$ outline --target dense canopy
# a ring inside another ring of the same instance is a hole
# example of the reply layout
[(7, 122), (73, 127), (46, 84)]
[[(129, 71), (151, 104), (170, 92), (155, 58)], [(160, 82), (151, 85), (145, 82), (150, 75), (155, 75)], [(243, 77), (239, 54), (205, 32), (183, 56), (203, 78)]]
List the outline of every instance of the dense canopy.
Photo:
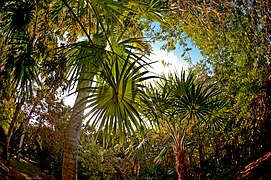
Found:
[[(1, 150), (0, 176), (13, 177), (15, 171), (20, 171), (20, 167), (14, 168), (14, 162), (33, 162), (51, 176), (46, 178), (67, 179), (210, 179), (269, 179), (271, 142), (271, 110), (271, 79), (270, 75), (271, 31), (271, 2), (263, 0), (209, 0), (186, 0), (180, 1), (170, 0), (3, 0), (0, 3), (0, 124)], [(183, 50), (179, 52), (179, 58), (189, 62), (189, 69), (178, 69), (168, 74), (158, 74), (152, 70), (156, 62), (152, 59), (153, 45), (160, 42), (164, 44), (161, 49), (171, 51), (182, 45)], [(192, 64), (190, 52), (196, 48), (200, 50), (203, 59)], [(68, 95), (77, 96), (73, 108), (64, 103)], [(191, 50), (188, 40), (194, 45)], [(160, 27), (153, 27), (154, 22)]]

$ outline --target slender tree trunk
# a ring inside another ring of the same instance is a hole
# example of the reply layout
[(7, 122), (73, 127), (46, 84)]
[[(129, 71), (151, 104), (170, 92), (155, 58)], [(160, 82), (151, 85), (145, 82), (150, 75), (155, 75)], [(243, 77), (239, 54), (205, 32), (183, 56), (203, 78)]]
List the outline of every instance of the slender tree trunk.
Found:
[[(80, 133), (82, 125), (83, 115), (84, 117), (84, 111), (86, 107), (85, 103), (81, 104), (83, 99), (87, 97), (88, 93), (80, 91), (79, 91), (75, 102), (75, 106), (79, 104), (80, 102), (81, 106), (75, 109), (72, 114), (69, 123), (64, 144), (64, 149), (62, 167), (62, 180), (77, 180), (77, 169), (78, 149), (78, 144), (80, 137)], [(82, 87), (86, 87), (90, 84), (86, 83)]]
[(176, 147), (174, 148), (175, 152), (176, 169), (176, 171), (178, 176), (178, 180), (187, 180), (188, 178), (188, 161), (185, 155), (185, 152), (183, 148), (181, 147)]
[(201, 142), (198, 147), (199, 155), (199, 162), (200, 160), (199, 167), (199, 180), (203, 180), (203, 145)]
[(226, 143), (225, 147), (227, 158), (227, 163), (228, 165), (231, 164), (232, 160), (232, 154), (231, 149), (231, 145), (227, 144)]
[(2, 159), (6, 161), (8, 160), (8, 153), (10, 140), (14, 130), (16, 122), (17, 122), (17, 118), (20, 112), (23, 102), (19, 102), (16, 104), (16, 108), (13, 116), (10, 125), (7, 136), (5, 141), (5, 145), (2, 153)]
[(219, 144), (217, 144), (221, 141), (217, 138), (216, 137), (214, 141), (215, 147), (215, 167), (216, 165), (215, 170), (216, 174), (218, 169), (218, 168), (220, 164), (220, 157), (219, 148)]
[(24, 126), (22, 135), (20, 139), (19, 148), (17, 149), (19, 149), (16, 156), (16, 160), (19, 161), (20, 161), (21, 155), (22, 157), (21, 151), (23, 144), (24, 139), (26, 131), (26, 127)]
[(203, 140), (203, 137), (201, 137), (201, 134), (199, 130), (197, 130), (197, 134), (198, 138), (197, 136), (199, 143), (198, 147), (199, 159), (199, 170), (198, 179), (201, 180), (203, 179), (203, 142), (202, 144)]
[(33, 106), (34, 107), (32, 107), (28, 117), (26, 121), (25, 122), (24, 127), (23, 125), (23, 130), (20, 140), (18, 151), (16, 156), (16, 160), (19, 161), (20, 161), (21, 156), (22, 156), (21, 152), (22, 148), (25, 135), (25, 134), (27, 130), (27, 126), (29, 123), (32, 115), (37, 104), (35, 102)]

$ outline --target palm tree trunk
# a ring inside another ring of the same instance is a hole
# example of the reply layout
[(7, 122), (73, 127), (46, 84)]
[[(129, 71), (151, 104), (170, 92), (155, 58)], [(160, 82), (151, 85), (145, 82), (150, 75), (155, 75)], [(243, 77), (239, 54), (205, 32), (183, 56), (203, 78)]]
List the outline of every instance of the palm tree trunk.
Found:
[(8, 153), (10, 140), (14, 130), (16, 122), (17, 122), (17, 118), (20, 112), (23, 102), (21, 101), (16, 104), (16, 108), (13, 116), (10, 125), (7, 136), (5, 141), (5, 145), (2, 153), (2, 159), (6, 161), (8, 160)]
[(188, 178), (188, 161), (185, 155), (185, 152), (183, 148), (181, 147), (176, 147), (174, 148), (175, 152), (176, 169), (176, 171), (178, 176), (178, 180), (187, 180)]
[[(78, 144), (80, 137), (80, 133), (82, 125), (82, 119), (84, 115), (84, 111), (86, 107), (85, 103), (82, 104), (82, 105), (74, 110), (71, 116), (66, 134), (66, 136), (64, 144), (64, 149), (62, 167), (62, 180), (77, 180), (77, 169), (78, 149)], [(79, 91), (75, 102), (75, 106), (82, 103), (82, 100), (88, 96), (88, 93), (80, 91)], [(85, 83), (84, 82), (83, 87), (87, 87), (89, 83)]]

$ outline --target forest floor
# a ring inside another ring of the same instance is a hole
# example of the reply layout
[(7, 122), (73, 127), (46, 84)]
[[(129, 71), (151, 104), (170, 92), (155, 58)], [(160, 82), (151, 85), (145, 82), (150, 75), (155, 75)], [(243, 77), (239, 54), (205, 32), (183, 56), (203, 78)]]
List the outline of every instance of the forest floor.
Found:
[[(26, 161), (22, 159), (19, 161), (18, 161), (14, 158), (12, 158), (9, 165), (7, 165), (9, 171), (7, 175), (1, 175), (1, 171), (0, 174), (0, 180), (54, 180), (55, 178), (51, 175), (49, 175), (41, 169), (41, 168), (34, 164)], [(1, 159), (0, 160), (0, 166), (2, 162), (3, 163)], [(1, 153), (1, 148), (0, 150), (0, 155)]]

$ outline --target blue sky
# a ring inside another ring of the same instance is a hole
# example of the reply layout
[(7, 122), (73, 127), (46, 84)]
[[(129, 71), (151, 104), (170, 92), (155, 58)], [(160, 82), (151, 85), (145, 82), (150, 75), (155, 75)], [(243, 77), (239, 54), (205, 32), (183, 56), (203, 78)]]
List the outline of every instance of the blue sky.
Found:
[[(188, 48), (192, 48), (192, 49), (189, 54), (190, 54), (191, 59), (193, 64), (195, 64), (200, 60), (203, 58), (200, 53), (199, 49), (194, 46), (191, 40), (187, 39), (186, 42), (188, 44)], [(181, 55), (183, 52), (183, 48), (177, 43), (176, 49), (173, 51), (173, 55), (175, 55), (181, 63), (182, 61), (183, 63), (183, 58), (182, 60)], [(154, 51), (158, 51), (163, 44), (164, 43), (162, 40), (161, 42), (157, 42), (154, 44), (152, 44)], [(159, 22), (155, 22), (151, 24), (150, 27), (155, 29), (153, 30), (159, 30), (160, 28), (160, 24)]]
[[(189, 66), (189, 63), (182, 58), (181, 55), (183, 54), (184, 50), (180, 45), (177, 45), (176, 49), (173, 51), (167, 52), (169, 51), (163, 50), (162, 51), (161, 46), (165, 43), (163, 42), (157, 42), (153, 44), (151, 44), (153, 48), (153, 49), (152, 53), (150, 57), (151, 61), (157, 61), (157, 63), (152, 64), (153, 68), (154, 69), (150, 69), (151, 72), (155, 72), (157, 74), (162, 74), (162, 73), (166, 75), (171, 71), (172, 72), (176, 70), (179, 72), (183, 69), (187, 70)], [(189, 55), (193, 64), (195, 64), (203, 58), (200, 53), (199, 49), (195, 47), (191, 41), (187, 40), (188, 48), (191, 48), (190, 52), (189, 50)], [(168, 66), (164, 66), (162, 62), (163, 61), (168, 64)]]
[[(156, 42), (152, 44), (151, 44), (153, 48), (153, 54), (149, 58), (153, 61), (158, 61), (158, 63), (154, 64), (154, 71), (158, 73), (158, 72), (161, 73), (165, 71), (165, 75), (166, 74), (170, 71), (177, 70), (181, 70), (182, 68), (187, 69), (189, 65), (181, 56), (185, 50), (177, 43), (176, 49), (174, 51), (168, 52), (165, 50), (160, 49), (165, 42), (163, 41), (159, 41), (161, 42)], [(200, 53), (199, 49), (194, 46), (191, 40), (187, 39), (186, 42), (188, 46), (187, 47), (192, 49), (193, 50), (189, 51), (189, 55), (192, 61), (192, 64), (196, 64), (197, 62), (203, 58)], [(155, 30), (159, 30), (160, 26), (158, 22), (156, 22), (151, 24), (151, 27)], [(171, 67), (164, 67), (161, 62), (162, 60), (170, 64)]]
[[(200, 53), (199, 49), (194, 46), (191, 42), (191, 41), (186, 42), (188, 43), (188, 47), (191, 48), (193, 49), (189, 52), (193, 65), (194, 64), (195, 64), (203, 58), (201, 54)], [(182, 52), (183, 52), (183, 48), (181, 47), (179, 46), (181, 45), (177, 45), (176, 50), (172, 53), (176, 56), (177, 56), (180, 61), (183, 61), (180, 56), (181, 56)]]
[[(199, 49), (194, 46), (191, 41), (188, 40), (187, 43), (188, 44), (188, 48), (192, 48), (192, 49), (189, 53), (193, 64), (195, 64), (200, 60), (203, 58), (201, 54), (200, 53)], [(177, 57), (180, 62), (185, 62), (182, 58), (181, 56), (183, 52), (183, 48), (178, 44), (177, 44), (176, 48), (173, 52), (173, 55)], [(165, 51), (160, 49), (163, 43), (164, 42), (158, 42), (154, 44), (152, 44), (152, 45), (154, 52), (157, 51)], [(168, 53), (170, 53), (169, 51)]]

